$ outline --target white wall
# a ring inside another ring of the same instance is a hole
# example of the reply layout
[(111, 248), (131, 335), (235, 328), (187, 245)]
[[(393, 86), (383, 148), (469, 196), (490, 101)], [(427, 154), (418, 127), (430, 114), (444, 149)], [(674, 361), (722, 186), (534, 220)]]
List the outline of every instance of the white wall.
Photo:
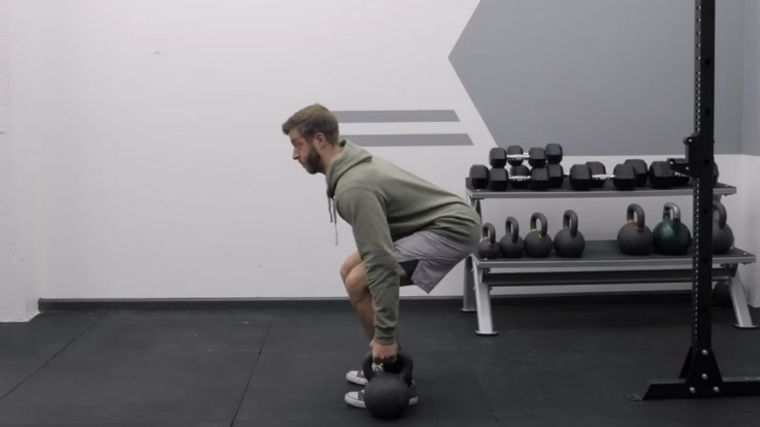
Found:
[[(290, 157), (289, 143), (278, 126), (295, 110), (316, 100), (335, 110), (455, 109), (459, 123), (346, 124), (342, 133), (469, 133), (474, 147), (386, 147), (371, 150), (461, 195), (464, 175), (470, 164), (484, 162), (494, 142), (447, 58), (477, 4), (477, 0), (437, 0), (360, 2), (348, 0), (261, 0), (257, 1), (83, 0), (10, 0), (12, 128), (18, 148), (13, 161), (23, 198), (15, 207), (30, 224), (26, 238), (34, 256), (33, 294), (46, 298), (164, 298), (321, 297), (344, 295), (337, 273), (341, 261), (355, 249), (348, 226), (339, 224), (340, 244), (334, 247), (322, 176), (309, 176)], [(622, 200), (576, 205), (583, 223), (598, 229), (583, 231), (589, 236), (615, 236)], [(503, 205), (498, 212), (487, 207), (487, 215), (516, 215), (524, 221), (534, 209), (544, 209), (556, 225), (567, 201)], [(435, 295), (461, 295), (461, 266), (435, 291)], [(723, 97), (716, 114), (737, 114), (739, 108)], [(728, 167), (722, 171), (728, 182), (741, 185), (740, 169)], [(727, 79), (723, 90), (738, 94), (741, 82)], [(636, 102), (636, 73), (631, 69), (630, 102)], [(594, 126), (615, 127), (615, 122), (589, 124), (589, 138), (594, 138)], [(574, 61), (600, 61), (575, 53), (567, 58)], [(740, 186), (740, 195), (729, 198), (729, 213), (745, 192)], [(663, 201), (652, 201), (649, 210), (653, 218)], [(685, 92), (681, 101), (690, 109), (691, 92)], [(421, 295), (420, 291), (405, 288), (404, 295)], [(691, 62), (687, 63), (684, 76), (691, 79)], [(681, 205), (690, 213), (688, 198)], [(608, 167), (620, 159), (609, 158)]]
[(37, 313), (36, 294), (36, 287), (33, 280), (33, 270), (30, 246), (32, 236), (30, 232), (30, 221), (24, 216), (32, 210), (28, 204), (33, 185), (28, 181), (29, 175), (28, 170), (24, 170), (16, 159), (24, 157), (23, 150), (15, 137), (10, 123), (11, 111), (10, 45), (9, 6), (7, 0), (0, 0), (0, 321), (23, 321)]
[[(422, 2), (278, 1), (67, 1), (13, 2), (15, 127), (39, 165), (42, 195), (38, 209), (40, 296), (47, 298), (79, 298), (336, 296), (344, 293), (337, 275), (339, 263), (355, 249), (348, 226), (340, 224), (341, 244), (335, 248), (328, 218), (323, 177), (308, 176), (290, 157), (289, 141), (280, 133), (280, 124), (295, 110), (317, 100), (334, 109), (431, 109), (456, 107), (461, 119), (460, 127), (487, 146), (488, 136), (449, 65), (447, 55), (477, 2), (473, 1)], [(465, 147), (433, 152), (425, 149), (376, 150), (451, 189), (462, 192), (462, 173), (441, 173), (445, 170), (464, 171), (484, 151)], [(403, 132), (403, 127), (386, 127), (385, 131)]]

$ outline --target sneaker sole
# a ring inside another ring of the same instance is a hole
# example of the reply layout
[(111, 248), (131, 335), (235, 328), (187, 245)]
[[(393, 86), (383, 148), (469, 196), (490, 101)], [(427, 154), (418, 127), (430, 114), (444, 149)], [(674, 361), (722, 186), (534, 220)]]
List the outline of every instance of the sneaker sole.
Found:
[[(360, 399), (353, 398), (350, 393), (346, 393), (344, 397), (344, 401), (350, 406), (358, 408), (366, 409), (366, 405), (364, 401)], [(419, 402), (418, 396), (414, 396), (409, 399), (408, 406), (416, 406)]]
[(351, 371), (347, 373), (345, 377), (347, 381), (353, 384), (361, 386), (366, 386), (367, 382), (366, 378), (362, 377), (358, 377), (352, 373), (356, 371)]
[(350, 394), (351, 393), (347, 393), (344, 397), (344, 401), (350, 406), (358, 408), (366, 409), (366, 405), (363, 400), (353, 398)]

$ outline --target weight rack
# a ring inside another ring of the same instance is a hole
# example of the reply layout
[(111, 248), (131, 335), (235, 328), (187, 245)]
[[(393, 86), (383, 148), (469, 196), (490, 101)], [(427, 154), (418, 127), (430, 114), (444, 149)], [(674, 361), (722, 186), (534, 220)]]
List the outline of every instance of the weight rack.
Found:
[[(693, 267), (693, 252), (680, 256), (652, 254), (647, 256), (628, 255), (620, 253), (614, 240), (591, 240), (586, 242), (586, 249), (582, 258), (561, 258), (554, 253), (547, 258), (481, 259), (474, 255), (465, 260), (462, 312), (476, 312), (478, 328), (475, 332), (479, 335), (496, 335), (491, 314), (490, 291), (492, 287), (521, 286), (620, 284), (663, 283), (683, 283), (692, 281)], [(570, 198), (659, 197), (688, 196), (692, 194), (692, 188), (651, 189), (641, 187), (631, 191), (616, 191), (611, 183), (605, 183), (605, 187), (586, 191), (573, 191), (567, 186), (540, 192), (523, 189), (500, 192), (472, 189), (466, 179), (466, 200), (482, 216), (483, 202), (490, 199), (515, 199), (532, 198), (551, 199)], [(736, 320), (735, 327), (755, 329), (744, 293), (744, 286), (737, 272), (739, 264), (756, 263), (756, 256), (739, 248), (735, 248), (712, 259), (714, 275), (711, 280), (728, 285)], [(736, 187), (718, 183), (713, 190), (714, 198), (736, 194)]]
[[(738, 327), (753, 328), (741, 281), (737, 273), (738, 264), (755, 263), (756, 256), (734, 247), (728, 254), (712, 256), (712, 200), (735, 193), (737, 188), (721, 184), (713, 185), (714, 141), (713, 115), (714, 96), (715, 0), (695, 0), (695, 132), (685, 140), (686, 159), (669, 159), (673, 170), (692, 177), (693, 188), (664, 189), (639, 189), (623, 192), (615, 190), (606, 183), (604, 188), (575, 193), (567, 187), (540, 192), (525, 190), (498, 192), (472, 189), (466, 181), (468, 203), (482, 215), (481, 200), (494, 198), (626, 197), (692, 195), (694, 207), (694, 245), (692, 253), (682, 256), (660, 256), (634, 257), (617, 254), (613, 247), (614, 241), (587, 241), (588, 256), (580, 259), (567, 259), (551, 256), (545, 259), (483, 260), (474, 255), (466, 259), (462, 312), (478, 311), (478, 335), (495, 335), (491, 316), (490, 291), (491, 286), (529, 286), (585, 284), (686, 282), (691, 278), (692, 288), (691, 344), (678, 379), (652, 380), (643, 398), (635, 393), (628, 396), (633, 400), (760, 395), (760, 377), (722, 378), (711, 344), (712, 281), (728, 283)], [(507, 269), (508, 273), (494, 273), (498, 269)]]

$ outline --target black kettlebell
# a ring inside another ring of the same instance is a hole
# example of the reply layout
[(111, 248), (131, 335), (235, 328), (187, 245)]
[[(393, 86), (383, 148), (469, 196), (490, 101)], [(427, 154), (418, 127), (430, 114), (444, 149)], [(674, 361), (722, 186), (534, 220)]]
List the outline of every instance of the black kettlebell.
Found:
[[(548, 257), (552, 249), (552, 239), (547, 233), (548, 225), (546, 217), (542, 214), (537, 212), (530, 217), (530, 223), (531, 231), (525, 236), (525, 254), (531, 257), (540, 257), (538, 258)], [(537, 221), (541, 221), (541, 227), (539, 230), (536, 226)]]
[(620, 249), (624, 254), (633, 255), (647, 255), (651, 253), (653, 240), (653, 235), (651, 231), (645, 224), (645, 214), (643, 208), (637, 204), (630, 204), (627, 209), (627, 219), (626, 223), (619, 231), (617, 238), (617, 242)]
[(401, 417), (409, 405), (409, 399), (413, 396), (411, 391), (413, 368), (413, 361), (411, 357), (399, 351), (395, 362), (378, 365), (373, 364), (371, 351), (365, 358), (363, 365), (363, 372), (368, 381), (364, 389), (364, 400), (366, 407), (372, 416), (383, 419), (393, 419)]
[(576, 213), (572, 210), (566, 210), (563, 215), (563, 229), (557, 232), (554, 239), (554, 248), (558, 255), (562, 257), (580, 257), (585, 249), (585, 239), (582, 233), (578, 229), (578, 218)]
[(717, 217), (714, 218), (712, 234), (713, 238), (713, 253), (718, 254), (722, 254), (728, 252), (733, 245), (734, 241), (734, 236), (731, 228), (727, 224), (727, 213), (725, 208), (719, 201), (714, 201), (713, 205), (714, 211), (717, 211)]
[(687, 252), (691, 243), (691, 235), (687, 227), (681, 221), (680, 208), (672, 202), (669, 202), (664, 204), (663, 213), (663, 220), (654, 228), (653, 232), (654, 240), (653, 240), (655, 252), (668, 255), (682, 255)]
[(501, 254), (499, 246), (496, 241), (496, 231), (494, 226), (490, 223), (484, 223), (482, 230), (482, 237), (478, 247), (478, 256), (484, 259), (499, 258)]
[(511, 258), (518, 258), (523, 256), (524, 246), (524, 241), (519, 235), (519, 225), (517, 219), (511, 216), (507, 218), (505, 223), (506, 233), (499, 241), (499, 245), (501, 253), (504, 257)]

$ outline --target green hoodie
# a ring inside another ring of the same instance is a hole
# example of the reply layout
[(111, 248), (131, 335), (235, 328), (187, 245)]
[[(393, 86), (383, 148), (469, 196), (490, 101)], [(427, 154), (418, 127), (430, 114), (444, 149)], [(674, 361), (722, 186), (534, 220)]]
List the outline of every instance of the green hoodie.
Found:
[(477, 242), (480, 237), (480, 219), (476, 212), (460, 198), (380, 158), (372, 156), (369, 152), (347, 140), (341, 140), (342, 152), (332, 159), (326, 174), (328, 199), (334, 199), (335, 207), (342, 218), (351, 225), (357, 248), (365, 268), (374, 311), (375, 341), (382, 344), (391, 344), (395, 339), (395, 329), (398, 316), (399, 276), (402, 271), (394, 254), (394, 241), (419, 231), (429, 230), (453, 241), (464, 244)]

